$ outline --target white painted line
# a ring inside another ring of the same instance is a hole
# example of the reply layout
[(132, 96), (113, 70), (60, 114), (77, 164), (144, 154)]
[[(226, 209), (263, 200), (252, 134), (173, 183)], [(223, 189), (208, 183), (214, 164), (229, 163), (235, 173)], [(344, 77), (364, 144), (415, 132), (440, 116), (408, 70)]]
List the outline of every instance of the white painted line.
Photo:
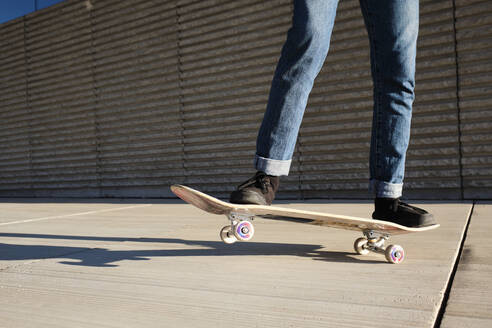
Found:
[(15, 224), (33, 222), (62, 218), (65, 218), (77, 216), (92, 214), (105, 212), (122, 210), (140, 207), (143, 207), (152, 206), (152, 204), (146, 204), (142, 205), (138, 205), (130, 206), (115, 208), (100, 210), (77, 213), (65, 215), (52, 216), (37, 218), (23, 220), (1, 223), (0, 222), (0, 226), (10, 225)]

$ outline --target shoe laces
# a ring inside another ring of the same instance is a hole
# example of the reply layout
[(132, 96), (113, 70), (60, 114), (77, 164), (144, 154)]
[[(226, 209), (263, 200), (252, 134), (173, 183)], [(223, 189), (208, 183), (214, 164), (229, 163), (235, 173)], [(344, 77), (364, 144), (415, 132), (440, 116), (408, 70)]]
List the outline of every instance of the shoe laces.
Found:
[(406, 208), (408, 211), (408, 209), (417, 213), (428, 213), (427, 211), (423, 209), (416, 206), (411, 205), (407, 203), (400, 201), (399, 202), (399, 207)]
[(263, 194), (269, 193), (268, 192), (268, 185), (270, 184), (270, 180), (266, 174), (262, 172), (259, 172), (253, 177), (239, 186), (238, 189), (243, 189), (252, 186), (254, 186), (261, 190)]

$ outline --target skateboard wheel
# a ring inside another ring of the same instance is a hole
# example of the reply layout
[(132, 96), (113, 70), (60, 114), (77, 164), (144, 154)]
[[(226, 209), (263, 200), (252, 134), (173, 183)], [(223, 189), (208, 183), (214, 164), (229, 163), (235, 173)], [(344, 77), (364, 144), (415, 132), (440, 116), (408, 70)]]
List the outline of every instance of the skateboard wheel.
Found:
[(232, 233), (231, 225), (230, 227), (229, 225), (223, 227), (220, 232), (220, 237), (223, 242), (227, 244), (232, 244), (236, 242), (237, 240), (236, 236)]
[(368, 241), (366, 238), (362, 237), (357, 239), (356, 239), (354, 243), (354, 249), (357, 254), (361, 255), (365, 255), (369, 253), (369, 251), (366, 247)]
[(254, 233), (254, 228), (251, 222), (244, 220), (245, 221), (241, 221), (234, 225), (234, 234), (237, 239), (243, 241), (247, 241), (251, 239), (253, 237)]
[(388, 245), (386, 249), (385, 250), (385, 256), (388, 262), (390, 263), (399, 264), (399, 263), (403, 262), (405, 256), (404, 249), (399, 245)]

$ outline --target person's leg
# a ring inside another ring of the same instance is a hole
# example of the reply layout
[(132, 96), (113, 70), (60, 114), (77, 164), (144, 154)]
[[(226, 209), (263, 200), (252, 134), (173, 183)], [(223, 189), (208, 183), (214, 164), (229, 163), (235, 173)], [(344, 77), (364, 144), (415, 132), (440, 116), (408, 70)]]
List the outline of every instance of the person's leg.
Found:
[(255, 162), (256, 169), (275, 176), (288, 175), (300, 125), (302, 120), (309, 95), (313, 87), (313, 83), (321, 68), (327, 55), (338, 2), (338, 0), (295, 0), (292, 25), (288, 32), (287, 39), (283, 47), (272, 82), (266, 112), (258, 135)]
[(410, 127), (414, 97), (416, 52), (419, 18), (419, 0), (360, 0), (361, 7), (369, 37), (371, 49), (371, 63), (374, 88), (374, 106), (370, 158), (370, 187), (375, 195), (375, 211), (372, 218), (392, 221), (406, 226), (423, 226), (436, 223), (432, 215), (423, 210), (399, 201), (402, 193), (406, 154), (410, 136)]
[(419, 21), (419, 0), (360, 0), (361, 7), (365, 21), (370, 41), (372, 74), (374, 87), (374, 106), (370, 158), (370, 185), (377, 197), (397, 198), (401, 196), (404, 175), (405, 159), (410, 133), (410, 126), (414, 96), (416, 47)]
[(241, 184), (230, 196), (230, 202), (239, 203), (270, 205), (279, 186), (279, 176), (288, 175), (298, 133), (309, 95), (315, 79), (324, 63), (328, 50), (337, 7), (338, 0), (294, 0), (294, 8), (292, 25), (288, 32), (286, 41), (283, 47), (272, 82), (267, 107), (257, 139), (257, 148), (255, 158), (255, 167), (258, 171), (255, 176)]

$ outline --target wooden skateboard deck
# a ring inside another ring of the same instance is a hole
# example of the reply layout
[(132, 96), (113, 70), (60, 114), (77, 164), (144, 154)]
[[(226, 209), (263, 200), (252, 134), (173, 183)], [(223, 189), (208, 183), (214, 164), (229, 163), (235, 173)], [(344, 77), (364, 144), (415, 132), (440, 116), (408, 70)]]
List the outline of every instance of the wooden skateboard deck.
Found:
[[(418, 228), (407, 227), (390, 222), (371, 219), (348, 216), (319, 212), (307, 211), (274, 206), (234, 204), (223, 201), (189, 187), (181, 185), (171, 185), (171, 191), (186, 202), (195, 206), (207, 212), (220, 215), (225, 215), (231, 220), (231, 226), (224, 227), (220, 234), (223, 241), (227, 243), (232, 243), (239, 239), (245, 241), (251, 239), (255, 229), (249, 221), (256, 217), (267, 219), (290, 221), (341, 229), (362, 231), (366, 238), (359, 238), (354, 245), (355, 250), (360, 254), (366, 254), (368, 250), (379, 252), (385, 251), (382, 245), (389, 236), (431, 230), (437, 228), (439, 224)], [(391, 245), (401, 248), (397, 251), (403, 254), (403, 250), (400, 245)], [(393, 263), (399, 263), (403, 260), (403, 256), (399, 262), (389, 261)], [(356, 246), (359, 241), (359, 247)]]

